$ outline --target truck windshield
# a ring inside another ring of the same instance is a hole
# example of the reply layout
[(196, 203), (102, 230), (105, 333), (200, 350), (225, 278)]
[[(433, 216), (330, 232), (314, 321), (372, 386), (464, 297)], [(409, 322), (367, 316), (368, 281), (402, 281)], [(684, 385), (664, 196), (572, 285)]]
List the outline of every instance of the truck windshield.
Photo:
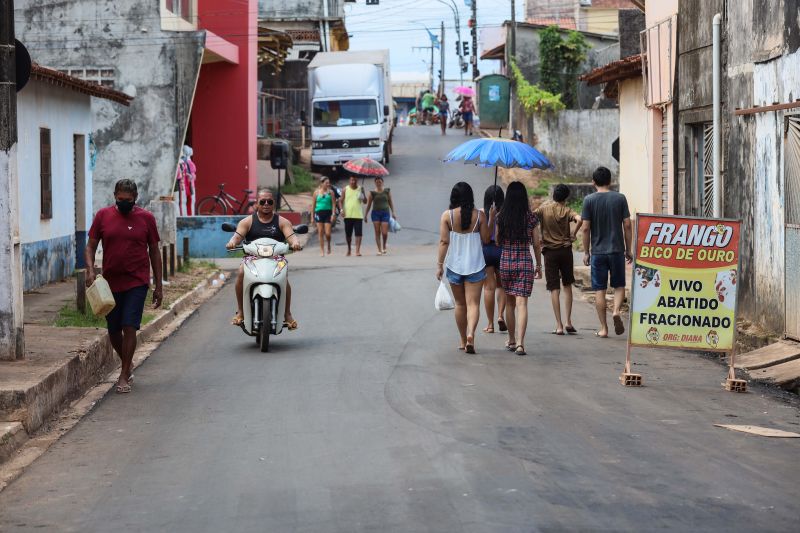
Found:
[(320, 101), (314, 102), (313, 107), (313, 125), (321, 127), (335, 127), (352, 126), (373, 125), (378, 123), (378, 117), (377, 108), (375, 100), (366, 100)]

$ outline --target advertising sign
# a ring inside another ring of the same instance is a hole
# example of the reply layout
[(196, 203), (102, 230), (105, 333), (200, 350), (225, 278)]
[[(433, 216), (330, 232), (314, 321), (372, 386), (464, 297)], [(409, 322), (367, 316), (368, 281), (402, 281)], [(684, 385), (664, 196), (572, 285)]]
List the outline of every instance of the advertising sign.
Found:
[(633, 276), (630, 343), (639, 346), (651, 346), (709, 351), (732, 351), (734, 341), (739, 255), (740, 221), (670, 216), (638, 215), (636, 229), (636, 257)]

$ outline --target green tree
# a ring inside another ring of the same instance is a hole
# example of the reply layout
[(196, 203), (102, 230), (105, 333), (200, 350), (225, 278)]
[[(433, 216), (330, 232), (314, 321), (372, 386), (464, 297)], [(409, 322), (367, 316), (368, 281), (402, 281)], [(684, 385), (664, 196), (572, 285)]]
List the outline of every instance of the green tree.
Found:
[(539, 44), (540, 64), (540, 83), (542, 88), (552, 93), (559, 93), (565, 106), (572, 108), (577, 106), (577, 96), (578, 78), (582, 65), (586, 59), (589, 46), (584, 37), (580, 32), (572, 30), (567, 32), (564, 39), (564, 31), (557, 26), (552, 25), (539, 32), (540, 40)]
[(560, 50), (562, 42), (561, 31), (558, 26), (552, 25), (539, 32), (540, 78), (539, 82), (542, 88), (547, 91), (556, 94), (560, 93), (562, 88), (562, 74), (563, 66), (561, 60), (561, 54)]

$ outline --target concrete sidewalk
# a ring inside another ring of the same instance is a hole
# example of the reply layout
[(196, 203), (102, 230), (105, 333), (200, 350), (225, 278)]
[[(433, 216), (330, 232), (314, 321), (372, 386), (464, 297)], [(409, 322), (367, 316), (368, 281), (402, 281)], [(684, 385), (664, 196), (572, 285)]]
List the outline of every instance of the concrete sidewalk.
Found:
[[(94, 386), (102, 382), (118, 367), (119, 363), (103, 328), (86, 328), (54, 327), (60, 309), (76, 299), (76, 283), (74, 279), (39, 288), (24, 295), (25, 359), (17, 361), (0, 361), (0, 463), (8, 460), (29, 437), (42, 430), (54, 416), (71, 402), (81, 397)], [(204, 292), (215, 292), (222, 284), (211, 284), (211, 278), (219, 275), (216, 270), (196, 286), (158, 312), (151, 322), (142, 327), (138, 337), (140, 346), (152, 338), (180, 314), (192, 308)]]

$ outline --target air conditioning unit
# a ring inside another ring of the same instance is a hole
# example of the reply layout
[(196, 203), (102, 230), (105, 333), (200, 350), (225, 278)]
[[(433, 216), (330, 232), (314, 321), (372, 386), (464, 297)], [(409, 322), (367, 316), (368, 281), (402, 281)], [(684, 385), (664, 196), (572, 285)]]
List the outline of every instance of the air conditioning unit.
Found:
[(581, 7), (591, 7), (592, 5), (592, 0), (580, 0), (579, 4), (580, 4)]

